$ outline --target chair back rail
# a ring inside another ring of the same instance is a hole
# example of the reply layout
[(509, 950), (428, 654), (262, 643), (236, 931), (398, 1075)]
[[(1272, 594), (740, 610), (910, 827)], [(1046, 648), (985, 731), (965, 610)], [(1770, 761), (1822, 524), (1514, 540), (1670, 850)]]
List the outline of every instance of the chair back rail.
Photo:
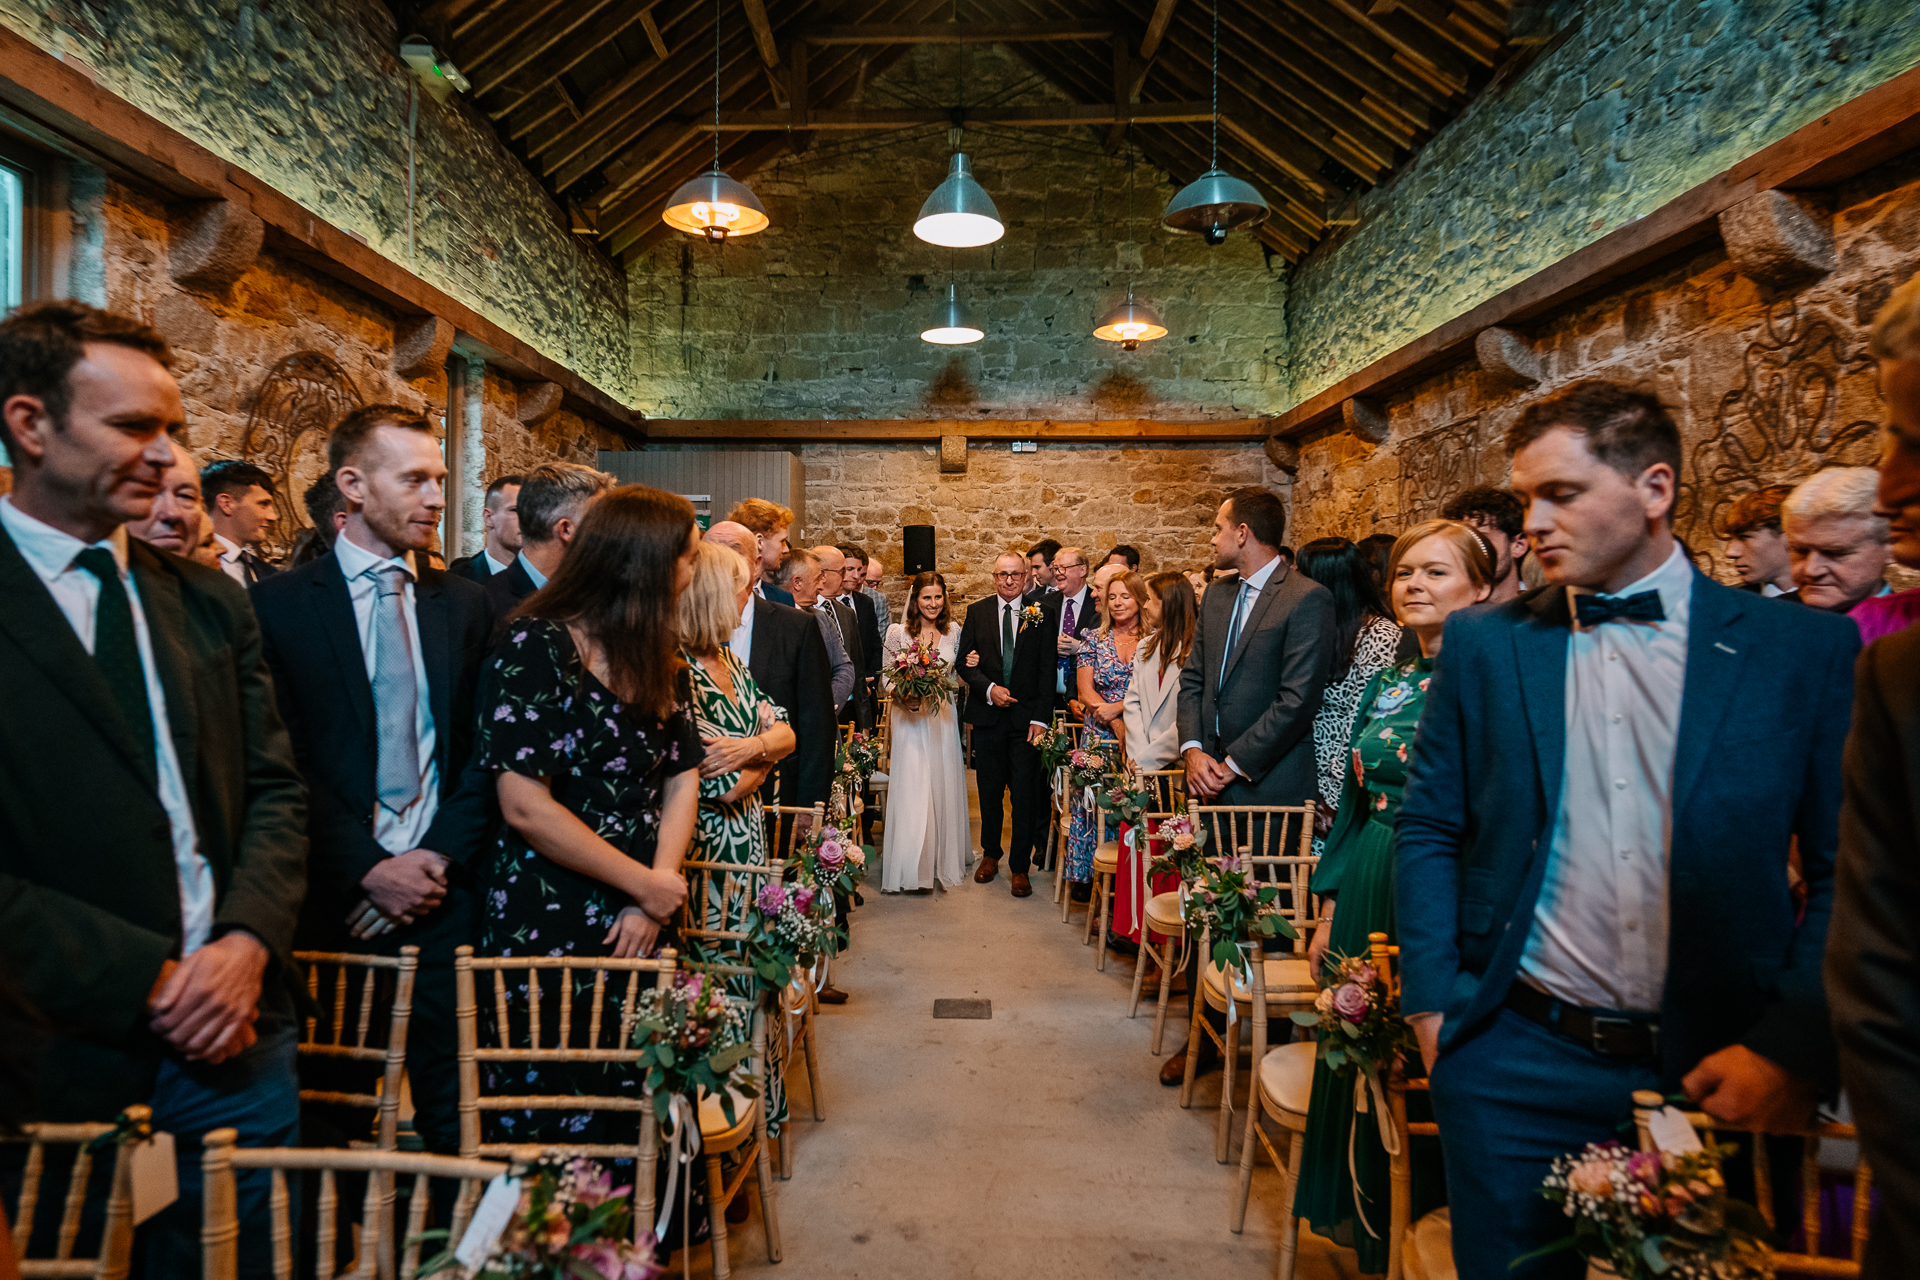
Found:
[[(116, 1127), (105, 1123), (41, 1123), (23, 1125), (17, 1134), (0, 1135), (0, 1143), (25, 1144), (28, 1149), (22, 1166), (20, 1191), (15, 1204), (9, 1207), (15, 1256), (22, 1278), (65, 1276), (93, 1277), (97, 1280), (122, 1280), (130, 1272), (132, 1244), (131, 1159), (128, 1146), (115, 1144), (108, 1201), (97, 1255), (75, 1258), (94, 1161), (86, 1146)], [(51, 1258), (27, 1258), (39, 1209), (49, 1147), (76, 1147), (67, 1180)], [(140, 1125), (150, 1120), (150, 1110), (142, 1104), (126, 1107), (127, 1119)]]
[(781, 861), (791, 861), (802, 834), (802, 827), (798, 819), (805, 817), (811, 819), (813, 830), (818, 830), (825, 823), (826, 803), (820, 802), (810, 806), (769, 805), (764, 807), (765, 819), (769, 826), (768, 848), (770, 855)]
[(1279, 885), (1282, 891), (1276, 901), (1278, 910), (1297, 934), (1288, 946), (1295, 954), (1303, 954), (1308, 946), (1310, 931), (1318, 917), (1318, 908), (1309, 887), (1318, 859), (1311, 851), (1316, 802), (1310, 801), (1298, 806), (1192, 806), (1189, 813), (1198, 828), (1205, 831), (1209, 858), (1232, 854), (1245, 860), (1250, 882)]
[[(689, 943), (719, 943), (722, 949), (737, 955), (751, 934), (755, 900), (766, 883), (780, 884), (787, 864), (780, 858), (766, 864), (715, 862), (688, 859), (681, 866), (689, 881), (688, 896), (679, 913), (678, 928), (681, 938)], [(714, 923), (714, 907), (719, 907), (719, 924)], [(818, 813), (819, 805), (804, 811)]]
[[(387, 1151), (398, 1146), (398, 1120), (412, 998), (418, 967), (419, 947), (408, 945), (393, 956), (307, 951), (295, 952), (294, 959), (304, 969), (307, 991), (318, 1008), (328, 1010), (324, 1033), (317, 1015), (305, 1018), (297, 1050), (300, 1056), (385, 1063), (378, 1094), (301, 1089), (302, 1101), (372, 1108), (376, 1112), (376, 1146)], [(372, 1020), (380, 980), (390, 973), (394, 995), (382, 1045), (374, 1036)], [(349, 1017), (349, 996), (357, 984), (353, 1015)]]

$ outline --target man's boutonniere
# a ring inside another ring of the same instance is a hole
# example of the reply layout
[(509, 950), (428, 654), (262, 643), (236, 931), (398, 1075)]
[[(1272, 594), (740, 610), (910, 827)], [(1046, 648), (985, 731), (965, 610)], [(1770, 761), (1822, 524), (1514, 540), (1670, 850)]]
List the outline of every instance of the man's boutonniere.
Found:
[(1040, 625), (1044, 615), (1041, 606), (1037, 604), (1029, 604), (1022, 609), (1019, 614), (1020, 626), (1022, 630)]

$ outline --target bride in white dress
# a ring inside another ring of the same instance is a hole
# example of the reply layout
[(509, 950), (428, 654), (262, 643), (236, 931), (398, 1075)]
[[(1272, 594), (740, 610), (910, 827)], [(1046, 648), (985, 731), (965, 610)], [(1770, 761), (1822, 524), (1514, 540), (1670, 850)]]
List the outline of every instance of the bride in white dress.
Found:
[[(885, 816), (882, 887), (885, 893), (943, 888), (960, 883), (967, 873), (972, 845), (962, 746), (953, 696), (935, 705), (916, 706), (896, 694), (891, 705), (890, 795)], [(961, 625), (948, 614), (945, 580), (938, 574), (917, 574), (910, 586), (906, 622), (890, 624), (883, 645), (883, 669), (916, 640), (936, 643), (941, 657), (953, 663)]]

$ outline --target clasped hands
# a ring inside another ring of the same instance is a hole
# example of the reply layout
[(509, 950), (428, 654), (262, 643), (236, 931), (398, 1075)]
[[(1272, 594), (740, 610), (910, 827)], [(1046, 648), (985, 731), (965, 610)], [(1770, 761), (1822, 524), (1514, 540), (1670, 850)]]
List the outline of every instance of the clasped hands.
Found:
[(249, 932), (235, 930), (209, 942), (182, 960), (165, 960), (150, 994), (151, 1028), (190, 1061), (217, 1063), (229, 1059), (256, 1042), (255, 1026), (263, 973), (268, 956), (266, 946)]
[(663, 872), (641, 867), (644, 876), (632, 904), (618, 912), (602, 944), (611, 946), (613, 958), (631, 958), (652, 953), (664, 920), (669, 919), (688, 898), (686, 877), (677, 872)]
[(1239, 779), (1239, 775), (1225, 763), (1216, 761), (1202, 749), (1195, 747), (1185, 751), (1186, 787), (1189, 794), (1210, 798), (1216, 796)]
[(734, 803), (758, 791), (773, 770), (773, 763), (766, 760), (766, 746), (757, 733), (749, 737), (722, 737), (701, 739), (707, 753), (699, 771), (703, 780), (739, 772), (738, 781), (719, 799), (724, 803)]
[(346, 917), (353, 938), (372, 940), (403, 924), (412, 924), (439, 906), (447, 894), (447, 859), (432, 850), (419, 848), (379, 861), (360, 882), (367, 895)]

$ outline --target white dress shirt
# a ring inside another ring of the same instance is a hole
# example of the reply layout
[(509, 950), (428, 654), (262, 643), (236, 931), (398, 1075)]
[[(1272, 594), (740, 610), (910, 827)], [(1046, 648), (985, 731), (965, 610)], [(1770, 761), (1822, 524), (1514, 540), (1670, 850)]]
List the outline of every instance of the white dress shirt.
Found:
[(1693, 569), (1678, 545), (1662, 567), (1616, 594), (1623, 597), (1656, 590), (1666, 616), (1662, 622), (1610, 621), (1590, 628), (1571, 626), (1565, 678), (1566, 739), (1562, 787), (1545, 872), (1520, 970), (1528, 983), (1575, 1006), (1650, 1012), (1660, 1007), (1667, 972), (1669, 918), (1668, 876), (1674, 763), (1684, 684)]
[(533, 583), (536, 589), (544, 589), (549, 580), (547, 576), (539, 571), (522, 552), (517, 555), (516, 559)]
[(754, 618), (754, 600), (750, 597), (743, 608), (741, 622), (734, 630), (729, 640), (729, 648), (744, 667), (750, 664)]
[(335, 541), (335, 554), (348, 587), (369, 684), (374, 681), (376, 661), (372, 633), (378, 569), (396, 564), (406, 571), (403, 600), (416, 684), (416, 731), (421, 772), (420, 792), (412, 804), (398, 815), (377, 801), (374, 806), (373, 838), (388, 854), (399, 855), (419, 847), (438, 810), (438, 766), (434, 756), (437, 737), (417, 618), (415, 575), (410, 554), (386, 559), (357, 545), (344, 531)]
[(243, 587), (249, 586), (243, 561), (244, 549), (216, 532), (214, 536), (220, 548), (219, 565), (223, 573)]
[[(158, 798), (169, 819), (180, 902), (182, 937), (180, 954), (183, 959), (206, 943), (214, 920), (215, 888), (210, 865), (198, 849), (197, 830), (171, 733), (163, 688), (155, 663), (151, 638), (136, 583), (128, 568), (127, 534), (123, 525), (107, 539), (92, 545), (110, 550), (129, 600), (153, 726)], [(45, 585), (86, 651), (93, 653), (100, 582), (90, 571), (76, 567), (73, 560), (90, 545), (17, 510), (9, 497), (0, 497), (0, 521), (22, 556)]]
[[(1230, 619), (1227, 635), (1233, 637), (1237, 647), (1252, 607), (1282, 561), (1276, 554), (1262, 568), (1239, 580), (1234, 612)], [(1199, 740), (1190, 740), (1179, 745), (1182, 756), (1188, 750), (1204, 746)], [(1224, 762), (1233, 772), (1243, 778), (1247, 776), (1229, 755)], [(1231, 654), (1222, 654), (1219, 666), (1215, 673), (1217, 696), (1219, 687), (1218, 678)], [(1216, 709), (1215, 729), (1218, 733), (1218, 714)]]
[(489, 576), (504, 572), (510, 567), (511, 561), (500, 561), (495, 559), (490, 552), (483, 547), (481, 559), (487, 570)]

